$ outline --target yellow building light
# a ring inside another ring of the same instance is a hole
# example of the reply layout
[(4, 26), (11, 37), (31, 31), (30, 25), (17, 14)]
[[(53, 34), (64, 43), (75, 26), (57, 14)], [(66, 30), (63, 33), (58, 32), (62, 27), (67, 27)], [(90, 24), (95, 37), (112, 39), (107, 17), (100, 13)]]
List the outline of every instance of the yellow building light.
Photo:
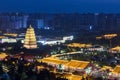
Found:
[(30, 27), (27, 29), (24, 42), (24, 47), (28, 49), (33, 49), (37, 48), (36, 36), (35, 35), (34, 28), (32, 28), (31, 24)]

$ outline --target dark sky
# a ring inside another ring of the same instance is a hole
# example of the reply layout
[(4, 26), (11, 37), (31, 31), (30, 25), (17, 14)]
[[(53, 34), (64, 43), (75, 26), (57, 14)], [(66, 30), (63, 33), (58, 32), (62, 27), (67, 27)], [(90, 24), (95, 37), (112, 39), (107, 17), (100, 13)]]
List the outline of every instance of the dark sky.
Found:
[(0, 12), (41, 12), (46, 13), (46, 12), (50, 13), (54, 13), (58, 12), (56, 13), (62, 12), (60, 13), (64, 12), (62, 13), (66, 12), (68, 13), (71, 12), (81, 12), (79, 13), (88, 12), (92, 12), (96, 13), (98, 12), (113, 13), (120, 13), (120, 0), (0, 0)]

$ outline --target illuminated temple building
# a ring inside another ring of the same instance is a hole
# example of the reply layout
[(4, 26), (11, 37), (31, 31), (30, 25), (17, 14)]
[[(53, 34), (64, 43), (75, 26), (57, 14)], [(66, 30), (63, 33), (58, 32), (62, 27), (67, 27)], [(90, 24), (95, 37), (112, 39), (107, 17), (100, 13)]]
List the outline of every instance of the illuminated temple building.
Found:
[(24, 47), (28, 49), (33, 49), (37, 48), (36, 36), (35, 35), (34, 28), (32, 28), (31, 24), (30, 27), (27, 29), (24, 42)]

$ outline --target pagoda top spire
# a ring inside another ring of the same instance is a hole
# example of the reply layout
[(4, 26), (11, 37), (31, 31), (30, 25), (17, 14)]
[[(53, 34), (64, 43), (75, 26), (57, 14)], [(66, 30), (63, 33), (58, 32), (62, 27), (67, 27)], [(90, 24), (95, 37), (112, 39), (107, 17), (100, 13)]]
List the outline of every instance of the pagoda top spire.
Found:
[(31, 24), (30, 24), (29, 28), (33, 28)]

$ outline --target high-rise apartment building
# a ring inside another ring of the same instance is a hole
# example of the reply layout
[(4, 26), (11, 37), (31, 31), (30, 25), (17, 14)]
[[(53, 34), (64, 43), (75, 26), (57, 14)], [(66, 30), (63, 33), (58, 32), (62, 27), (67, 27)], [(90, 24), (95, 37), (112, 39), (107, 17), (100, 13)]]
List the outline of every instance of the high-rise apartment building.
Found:
[(14, 14), (10, 13), (12, 14), (0, 14), (0, 29), (5, 30), (13, 31), (15, 29), (26, 28), (27, 26), (28, 15), (24, 14), (20, 14), (16, 13), (18, 14)]

